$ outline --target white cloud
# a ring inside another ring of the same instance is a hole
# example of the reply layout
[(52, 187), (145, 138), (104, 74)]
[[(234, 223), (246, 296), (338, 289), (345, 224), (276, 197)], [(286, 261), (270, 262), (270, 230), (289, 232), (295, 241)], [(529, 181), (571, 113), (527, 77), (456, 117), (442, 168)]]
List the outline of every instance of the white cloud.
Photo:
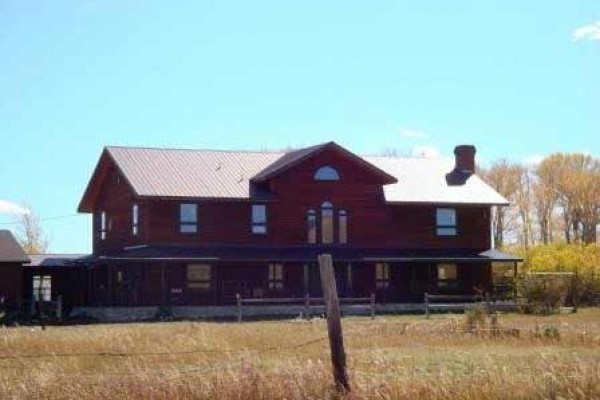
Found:
[(596, 41), (600, 41), (600, 20), (599, 20), (592, 23), (578, 28), (573, 31), (572, 36), (573, 41), (577, 42), (585, 40)]
[(423, 139), (428, 137), (429, 136), (426, 132), (414, 130), (410, 129), (404, 128), (399, 131), (401, 137), (408, 138)]
[(5, 214), (20, 215), (25, 214), (29, 212), (29, 210), (15, 203), (9, 202), (10, 201), (0, 199), (0, 214)]
[(414, 157), (429, 158), (440, 158), (440, 152), (437, 148), (430, 146), (424, 146), (420, 145), (422, 146), (417, 146), (413, 147), (411, 151), (411, 155)]
[(543, 155), (539, 154), (535, 153), (537, 154), (532, 154), (528, 156), (523, 159), (523, 162), (528, 165), (537, 165), (541, 163), (541, 161), (546, 157)]

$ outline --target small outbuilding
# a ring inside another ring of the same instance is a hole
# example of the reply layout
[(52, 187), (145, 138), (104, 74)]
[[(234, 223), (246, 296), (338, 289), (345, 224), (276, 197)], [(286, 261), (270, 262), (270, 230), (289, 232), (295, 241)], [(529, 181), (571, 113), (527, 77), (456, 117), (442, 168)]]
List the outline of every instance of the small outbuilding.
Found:
[(0, 230), (0, 303), (6, 307), (20, 307), (23, 299), (23, 264), (31, 261), (10, 230)]

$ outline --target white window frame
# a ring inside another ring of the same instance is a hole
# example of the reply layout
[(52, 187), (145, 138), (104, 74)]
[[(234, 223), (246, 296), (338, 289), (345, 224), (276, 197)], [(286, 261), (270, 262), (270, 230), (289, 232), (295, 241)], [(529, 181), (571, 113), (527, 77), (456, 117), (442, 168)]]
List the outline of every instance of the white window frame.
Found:
[(334, 207), (332, 203), (328, 201), (322, 203), (321, 208), (321, 242), (324, 244), (333, 244), (335, 240), (335, 218)]
[(317, 212), (313, 209), (307, 210), (307, 242), (310, 244), (317, 244), (317, 233), (318, 229), (317, 220)]
[(268, 268), (269, 268), (268, 282), (269, 290), (272, 291), (280, 291), (284, 289), (284, 282), (283, 271), (284, 265), (281, 263), (270, 263)]
[(52, 291), (52, 282), (51, 275), (32, 275), (32, 292), (34, 301), (40, 301), (40, 294), (42, 301), (47, 302), (51, 301)]
[(345, 210), (339, 210), (338, 213), (338, 239), (340, 244), (347, 244), (348, 240), (348, 212)]
[[(179, 203), (179, 232), (182, 234), (196, 234), (199, 230), (199, 226), (198, 222), (199, 218), (199, 208), (197, 203), (185, 202)], [(194, 211), (194, 218), (184, 219), (184, 207), (188, 206), (192, 207)]]
[[(210, 291), (212, 287), (212, 279), (213, 273), (211, 264), (195, 263), (193, 264), (188, 264), (186, 268), (186, 285), (189, 290), (206, 291)], [(208, 274), (208, 277), (201, 278), (197, 276), (200, 269), (205, 270), (201, 272)]]
[(456, 208), (446, 207), (437, 207), (436, 210), (436, 235), (445, 237), (458, 235), (457, 220), (457, 212)]
[(108, 217), (106, 211), (101, 211), (99, 220), (100, 219), (99, 223), (100, 225), (99, 229), (100, 235), (100, 240), (103, 240), (102, 241), (106, 239), (108, 230), (108, 226), (107, 221), (108, 223)]
[(131, 231), (133, 236), (137, 236), (139, 232), (139, 207), (137, 203), (132, 204), (132, 231)]
[[(436, 266), (436, 276), (437, 286), (441, 288), (451, 288), (457, 285), (459, 280), (458, 275), (458, 265), (454, 263), (438, 263)], [(442, 272), (446, 269), (452, 272), (453, 277), (446, 277)]]
[(257, 234), (264, 235), (267, 233), (267, 208), (265, 204), (253, 204), (251, 212), (251, 229), (253, 234)]
[(390, 265), (389, 263), (382, 262), (375, 264), (375, 281), (377, 290), (384, 290), (388, 288), (390, 284), (391, 280), (391, 276)]

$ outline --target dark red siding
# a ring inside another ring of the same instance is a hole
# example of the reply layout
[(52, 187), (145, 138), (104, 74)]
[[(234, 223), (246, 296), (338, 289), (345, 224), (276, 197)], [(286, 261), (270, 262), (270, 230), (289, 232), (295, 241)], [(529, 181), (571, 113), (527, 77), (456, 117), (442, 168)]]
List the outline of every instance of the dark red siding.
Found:
[(22, 281), (23, 267), (21, 263), (0, 263), (0, 298), (4, 298), (5, 304), (11, 307), (18, 306), (20, 305), (23, 299)]

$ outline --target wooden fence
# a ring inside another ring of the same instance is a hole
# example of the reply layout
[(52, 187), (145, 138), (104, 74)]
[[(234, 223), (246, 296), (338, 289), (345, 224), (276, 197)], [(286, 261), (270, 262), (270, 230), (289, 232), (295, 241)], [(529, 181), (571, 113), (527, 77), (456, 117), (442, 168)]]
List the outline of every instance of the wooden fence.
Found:
[[(312, 314), (312, 308), (325, 306), (325, 299), (318, 297), (310, 297), (309, 295), (299, 298), (244, 298), (239, 294), (237, 294), (237, 318), (238, 322), (242, 322), (243, 310), (243, 306), (254, 305), (260, 306), (273, 305), (302, 305), (303, 314), (305, 318), (309, 318)], [(371, 317), (375, 318), (375, 294), (372, 294), (368, 297), (339, 298), (340, 305), (364, 305), (365, 308), (369, 310)]]
[(515, 301), (501, 301), (487, 292), (483, 295), (434, 295), (426, 293), (424, 295), (424, 304), (425, 314), (428, 319), (431, 310), (448, 310), (446, 311), (464, 310), (476, 304), (483, 305), (485, 306), (486, 313), (491, 314), (492, 310), (505, 309), (513, 309), (517, 306)]

